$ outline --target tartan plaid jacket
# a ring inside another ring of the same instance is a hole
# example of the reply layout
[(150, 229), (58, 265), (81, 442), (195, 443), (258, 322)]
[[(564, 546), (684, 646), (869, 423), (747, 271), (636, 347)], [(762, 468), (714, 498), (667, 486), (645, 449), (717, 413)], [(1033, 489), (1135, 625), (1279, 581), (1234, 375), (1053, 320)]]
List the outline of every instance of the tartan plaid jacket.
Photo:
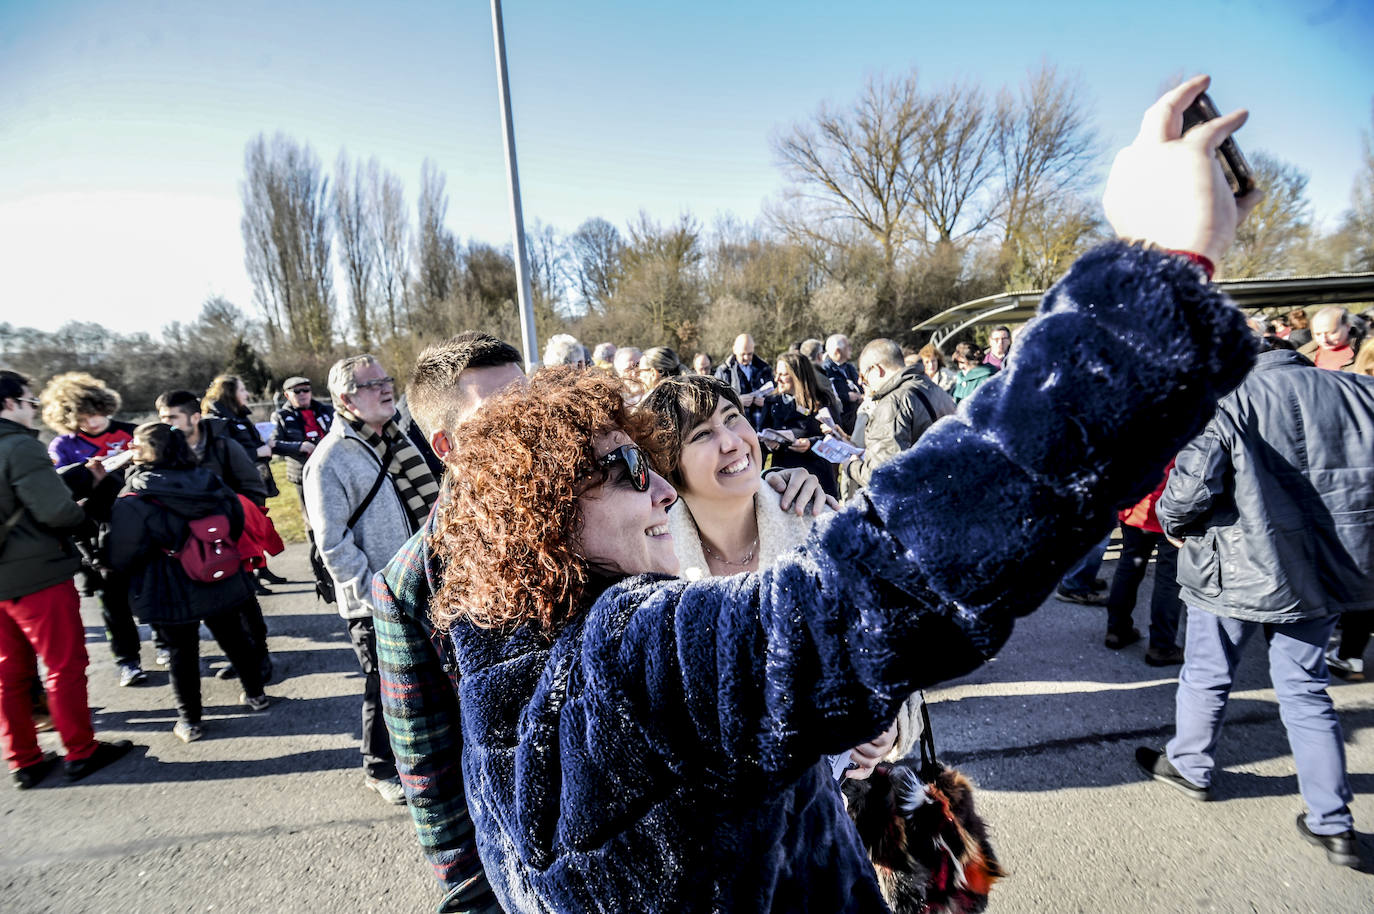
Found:
[(457, 695), (458, 675), (452, 642), (436, 632), (428, 620), (428, 604), (441, 576), (437, 560), (430, 556), (426, 540), (434, 522), (434, 511), (423, 529), (410, 538), (373, 582), (374, 617), (383, 710), (400, 778), (425, 856), (446, 893), (437, 911), (497, 914), (502, 910), (493, 895), (479, 859), (465, 797), (461, 766), (462, 739)]

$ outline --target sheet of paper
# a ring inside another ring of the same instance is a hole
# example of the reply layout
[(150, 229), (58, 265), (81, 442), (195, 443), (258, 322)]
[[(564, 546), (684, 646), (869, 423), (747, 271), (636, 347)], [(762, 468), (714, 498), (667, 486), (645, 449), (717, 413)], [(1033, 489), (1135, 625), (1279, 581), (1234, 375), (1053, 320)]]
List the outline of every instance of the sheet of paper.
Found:
[(818, 455), (832, 463), (838, 464), (843, 463), (849, 457), (862, 457), (864, 451), (833, 436), (827, 436), (812, 446), (811, 452)]
[(258, 422), (254, 425), (264, 442), (268, 441), (273, 435), (275, 431), (275, 427), (273, 422), (268, 421), (266, 422)]

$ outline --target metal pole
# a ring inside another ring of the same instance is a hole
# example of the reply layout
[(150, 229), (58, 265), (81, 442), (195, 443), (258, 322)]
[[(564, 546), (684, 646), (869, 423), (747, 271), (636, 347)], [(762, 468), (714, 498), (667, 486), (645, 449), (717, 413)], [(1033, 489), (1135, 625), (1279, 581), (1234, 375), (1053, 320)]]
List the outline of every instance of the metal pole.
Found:
[(531, 372), (539, 366), (538, 346), (532, 306), (528, 255), (523, 220), (513, 122), (511, 110), (502, 13), (500, 0), (492, 0), (491, 5), (498, 85), (503, 126), (503, 134), (511, 207), (515, 236), (515, 265), (517, 276), (522, 346), (527, 371)]

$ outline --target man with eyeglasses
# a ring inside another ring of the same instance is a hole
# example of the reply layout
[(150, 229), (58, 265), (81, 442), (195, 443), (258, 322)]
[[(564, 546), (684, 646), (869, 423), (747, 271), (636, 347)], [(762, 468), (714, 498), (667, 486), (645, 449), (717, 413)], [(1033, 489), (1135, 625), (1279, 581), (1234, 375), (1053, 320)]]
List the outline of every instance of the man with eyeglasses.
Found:
[(425, 523), (440, 489), (420, 452), (398, 425), (394, 381), (374, 356), (365, 354), (342, 359), (331, 367), (328, 384), (337, 417), (303, 466), (302, 484), (307, 516), (319, 553), (334, 583), (338, 612), (344, 620), (365, 679), (362, 713), (362, 749), (365, 785), (391, 804), (406, 803), (382, 713), (371, 579)]
[[(84, 523), (85, 515), (54, 468), (33, 427), (39, 404), (26, 378), (13, 371), (0, 371), (0, 748), (17, 789), (33, 788), (58, 766), (59, 757), (41, 750), (36, 737), (29, 686), (35, 676), (36, 658), (41, 657), (47, 670), (46, 688), (53, 721), (66, 750), (65, 772), (68, 780), (81, 779), (130, 752), (130, 741), (99, 742), (95, 739), (87, 699), (85, 632), (79, 613), (79, 598), (72, 579), (81, 563), (77, 552), (66, 532)], [(91, 471), (99, 480), (104, 471), (93, 461)]]

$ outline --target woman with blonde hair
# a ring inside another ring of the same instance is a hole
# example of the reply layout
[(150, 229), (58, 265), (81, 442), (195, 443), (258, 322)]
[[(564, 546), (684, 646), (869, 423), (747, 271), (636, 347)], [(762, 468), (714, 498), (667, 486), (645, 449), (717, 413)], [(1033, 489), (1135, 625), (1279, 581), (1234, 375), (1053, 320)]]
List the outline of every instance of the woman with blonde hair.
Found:
[(932, 343), (928, 343), (918, 351), (919, 360), (927, 377), (947, 393), (952, 393), (959, 379), (957, 375), (947, 367), (945, 358), (941, 350)]
[(650, 391), (664, 379), (680, 376), (687, 373), (687, 369), (681, 362), (676, 352), (669, 347), (659, 346), (644, 351), (639, 360), (637, 379), (646, 391)]

